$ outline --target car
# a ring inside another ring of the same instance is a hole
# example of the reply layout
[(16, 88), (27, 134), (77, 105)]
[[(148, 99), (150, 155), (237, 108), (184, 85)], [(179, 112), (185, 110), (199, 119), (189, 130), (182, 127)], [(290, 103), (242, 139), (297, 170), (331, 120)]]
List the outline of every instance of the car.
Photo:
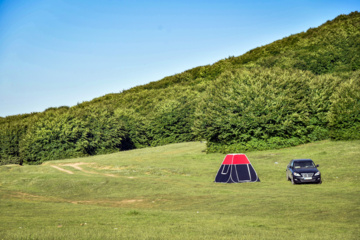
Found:
[(320, 170), (316, 169), (320, 166), (315, 164), (311, 159), (294, 159), (292, 160), (291, 160), (286, 169), (286, 174), (287, 180), (292, 182), (292, 184), (303, 183), (317, 183), (321, 184), (322, 182)]

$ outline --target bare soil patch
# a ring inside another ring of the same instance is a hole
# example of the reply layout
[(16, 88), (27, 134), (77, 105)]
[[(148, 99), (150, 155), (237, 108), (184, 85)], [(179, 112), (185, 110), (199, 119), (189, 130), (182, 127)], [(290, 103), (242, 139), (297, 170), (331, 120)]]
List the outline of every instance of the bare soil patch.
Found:
[(117, 176), (113, 174), (101, 173), (95, 171), (91, 171), (83, 169), (81, 166), (84, 165), (93, 165), (96, 163), (91, 163), (80, 162), (76, 163), (70, 163), (55, 165), (49, 165), (52, 167), (59, 170), (60, 171), (70, 174), (74, 174), (75, 173), (69, 170), (65, 170), (67, 169), (62, 168), (62, 166), (71, 167), (75, 169), (85, 173), (92, 174), (100, 175), (112, 177), (117, 177)]
[(49, 165), (52, 167), (56, 169), (66, 173), (69, 174), (75, 174), (73, 172), (62, 168), (58, 166), (53, 165)]

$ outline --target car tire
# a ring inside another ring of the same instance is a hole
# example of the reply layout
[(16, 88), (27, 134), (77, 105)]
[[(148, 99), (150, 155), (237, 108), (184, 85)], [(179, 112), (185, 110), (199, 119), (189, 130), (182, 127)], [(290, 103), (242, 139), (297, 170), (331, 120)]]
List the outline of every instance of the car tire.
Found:
[(322, 184), (322, 180), (321, 179), (318, 183), (318, 184)]
[(292, 177), (291, 182), (294, 186), (296, 184), (293, 178)]

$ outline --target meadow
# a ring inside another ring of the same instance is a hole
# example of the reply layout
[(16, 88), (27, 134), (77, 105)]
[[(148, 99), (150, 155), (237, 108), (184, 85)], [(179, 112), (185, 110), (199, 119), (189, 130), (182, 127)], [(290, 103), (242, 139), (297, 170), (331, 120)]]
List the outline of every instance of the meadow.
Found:
[[(215, 176), (225, 155), (219, 153), (205, 154), (206, 144), (199, 142), (189, 142), (149, 148), (132, 150), (97, 156), (45, 162), (41, 165), (0, 165), (0, 239), (252, 239), (360, 239), (360, 233), (360, 172), (360, 141), (330, 141), (326, 140), (283, 149), (251, 152), (246, 153), (261, 181), (257, 183), (246, 183), (230, 184), (214, 183)], [(310, 158), (319, 164), (323, 179), (323, 184), (309, 184), (293, 185), (286, 180), (285, 169), (292, 158)]]

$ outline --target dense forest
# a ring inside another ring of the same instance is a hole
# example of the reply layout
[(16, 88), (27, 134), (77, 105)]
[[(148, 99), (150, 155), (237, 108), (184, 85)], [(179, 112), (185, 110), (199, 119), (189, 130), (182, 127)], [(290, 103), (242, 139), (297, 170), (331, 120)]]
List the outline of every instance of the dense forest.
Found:
[(360, 139), (360, 12), (354, 12), (348, 15), (341, 15), (317, 28), (313, 28), (301, 33), (289, 36), (264, 46), (252, 50), (241, 56), (227, 58), (210, 65), (197, 67), (172, 76), (118, 93), (110, 94), (70, 107), (49, 108), (43, 112), (11, 116), (0, 118), (0, 164), (39, 164), (47, 160), (79, 157), (187, 141), (203, 140), (207, 141), (207, 152), (240, 152), (287, 147), (325, 139), (340, 140)]

